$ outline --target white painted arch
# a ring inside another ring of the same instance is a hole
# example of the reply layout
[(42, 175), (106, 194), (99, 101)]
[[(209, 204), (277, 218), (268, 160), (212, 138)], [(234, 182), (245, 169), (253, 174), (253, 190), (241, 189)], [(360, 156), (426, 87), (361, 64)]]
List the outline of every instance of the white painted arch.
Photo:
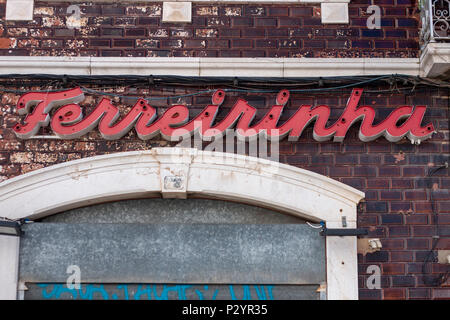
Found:
[[(262, 206), (294, 215), (316, 222), (324, 221), (329, 228), (342, 228), (342, 217), (346, 218), (348, 228), (356, 228), (356, 205), (364, 197), (364, 193), (332, 179), (312, 172), (273, 161), (233, 154), (182, 148), (155, 148), (150, 150), (118, 153), (81, 159), (52, 166), (31, 172), (0, 183), (0, 201), (3, 215), (10, 219), (39, 218), (73, 208), (108, 201), (160, 195), (167, 197), (187, 198), (191, 195), (204, 196), (235, 201)], [(326, 237), (327, 273), (327, 299), (358, 299), (357, 262), (356, 237)], [(17, 298), (17, 265), (19, 245), (10, 238), (3, 236), (0, 240), (1, 255), (7, 255), (0, 260), (0, 298)]]

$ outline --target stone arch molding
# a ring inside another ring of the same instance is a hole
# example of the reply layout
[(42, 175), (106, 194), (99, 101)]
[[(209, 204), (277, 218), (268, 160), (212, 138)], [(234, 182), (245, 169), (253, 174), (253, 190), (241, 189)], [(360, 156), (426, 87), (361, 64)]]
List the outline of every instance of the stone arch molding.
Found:
[[(305, 170), (273, 161), (228, 153), (224, 153), (185, 148), (155, 148), (150, 150), (118, 153), (81, 159), (60, 164), (37, 170), (5, 181), (0, 184), (0, 202), (2, 206), (2, 215), (10, 219), (33, 219), (40, 218), (69, 209), (109, 201), (161, 195), (165, 198), (186, 198), (193, 195), (236, 201), (261, 206), (295, 215), (314, 222), (324, 221), (328, 228), (342, 228), (342, 219), (345, 217), (348, 228), (356, 228), (356, 205), (364, 197), (364, 193), (330, 178)], [(327, 299), (358, 299), (356, 237), (326, 237), (327, 273)], [(19, 241), (12, 237), (0, 236), (0, 271), (0, 297), (16, 298)], [(3, 258), (9, 253), (9, 267)]]

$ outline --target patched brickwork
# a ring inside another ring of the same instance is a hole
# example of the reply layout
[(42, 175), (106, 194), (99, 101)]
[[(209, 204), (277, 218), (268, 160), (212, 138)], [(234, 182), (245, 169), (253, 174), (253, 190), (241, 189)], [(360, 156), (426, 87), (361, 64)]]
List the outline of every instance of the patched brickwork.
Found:
[(419, 15), (414, 0), (384, 0), (382, 6), (381, 29), (367, 29), (367, 7), (373, 3), (369, 0), (354, 0), (349, 5), (350, 24), (321, 25), (320, 4), (281, 4), (241, 5), (227, 4), (207, 5), (193, 2), (192, 23), (179, 24), (161, 23), (162, 3), (79, 3), (81, 13), (79, 19), (72, 13), (67, 13), (67, 7), (73, 3), (35, 2), (34, 20), (29, 22), (4, 21), (5, 4), (0, 2), (0, 55), (43, 56), (162, 57), (347, 57), (419, 57), (418, 33)]
[[(352, 127), (343, 143), (324, 142), (318, 143), (313, 140), (311, 126), (297, 142), (282, 141), (280, 148), (280, 161), (325, 175), (364, 191), (366, 195), (365, 201), (359, 206), (358, 221), (359, 226), (369, 229), (369, 237), (380, 238), (383, 246), (381, 251), (359, 256), (360, 299), (414, 299), (449, 298), (450, 282), (438, 287), (425, 284), (421, 266), (432, 245), (432, 237), (436, 232), (431, 199), (434, 198), (434, 211), (439, 214), (440, 233), (448, 236), (450, 232), (450, 179), (448, 170), (439, 170), (432, 178), (427, 177), (429, 170), (448, 161), (449, 149), (448, 108), (448, 89), (426, 88), (404, 93), (394, 92), (377, 92), (388, 87), (366, 87), (360, 104), (376, 107), (378, 121), (385, 118), (394, 108), (404, 105), (428, 105), (424, 123), (433, 122), (438, 132), (432, 138), (419, 145), (413, 145), (406, 139), (400, 143), (391, 143), (383, 138), (365, 144), (357, 138), (358, 127)], [(53, 164), (106, 153), (148, 149), (159, 146), (169, 146), (173, 144), (160, 139), (144, 141), (138, 139), (134, 130), (118, 141), (107, 141), (101, 138), (96, 129), (81, 139), (71, 140), (31, 139), (23, 141), (16, 138), (11, 127), (22, 118), (15, 113), (15, 105), (19, 96), (15, 94), (3, 94), (1, 100), (0, 179), (4, 180)], [(326, 104), (332, 107), (332, 119), (336, 120), (344, 108), (350, 93), (348, 89), (343, 91), (311, 94), (292, 94), (281, 119), (281, 123), (289, 118), (301, 104), (321, 105)], [(260, 94), (228, 93), (217, 119), (226, 115), (238, 97), (246, 98), (252, 106), (257, 107), (259, 118), (275, 103), (275, 94)], [(192, 118), (211, 102), (211, 95), (205, 94), (199, 96), (159, 100), (150, 103), (162, 114), (171, 104), (188, 104)], [(183, 89), (141, 88), (116, 87), (106, 91), (128, 96), (150, 97), (178, 95), (195, 92), (204, 88), (197, 88), (187, 91)], [(382, 272), (382, 290), (371, 290), (366, 287), (368, 265), (379, 265)], [(127, 112), (135, 101), (133, 97), (112, 99), (123, 113)], [(88, 95), (82, 104), (87, 114), (91, 111), (101, 97)], [(435, 276), (445, 271), (445, 267), (434, 262), (427, 266), (427, 271)], [(450, 249), (450, 237), (440, 239), (436, 249)], [(49, 129), (42, 129), (40, 135), (52, 134)]]

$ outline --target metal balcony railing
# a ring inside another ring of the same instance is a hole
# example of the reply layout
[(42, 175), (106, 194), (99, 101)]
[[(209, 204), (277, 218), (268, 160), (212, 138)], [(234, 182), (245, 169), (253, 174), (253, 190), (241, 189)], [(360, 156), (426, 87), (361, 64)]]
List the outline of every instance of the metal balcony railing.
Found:
[(450, 0), (421, 0), (420, 2), (421, 16), (422, 28), (420, 33), (421, 37), (421, 41), (422, 47), (426, 46), (430, 42), (436, 42), (442, 40), (450, 40)]

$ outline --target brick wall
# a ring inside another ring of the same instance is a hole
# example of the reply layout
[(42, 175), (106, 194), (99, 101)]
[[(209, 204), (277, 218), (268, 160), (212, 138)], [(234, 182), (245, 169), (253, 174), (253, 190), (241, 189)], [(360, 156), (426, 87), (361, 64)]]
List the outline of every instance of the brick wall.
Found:
[[(369, 0), (352, 0), (349, 6), (350, 25), (322, 25), (320, 21), (320, 6), (311, 4), (291, 5), (232, 5), (228, 4), (208, 5), (193, 4), (193, 22), (189, 24), (170, 24), (161, 22), (161, 3), (124, 4), (80, 3), (81, 13), (80, 28), (68, 28), (73, 22), (66, 12), (69, 3), (35, 2), (35, 19), (30, 22), (4, 22), (5, 4), (0, 2), (0, 55), (45, 56), (86, 56), (277, 57), (418, 57), (418, 13), (414, 0), (390, 0), (376, 1), (382, 8), (382, 30), (369, 30), (366, 26), (366, 9), (373, 2)], [(352, 128), (343, 143), (316, 143), (312, 137), (312, 129), (308, 128), (297, 142), (283, 141), (280, 146), (281, 162), (317, 172), (352, 186), (366, 193), (366, 200), (359, 206), (358, 225), (369, 230), (369, 236), (381, 239), (383, 247), (380, 252), (359, 256), (360, 299), (413, 299), (450, 298), (450, 282), (437, 288), (423, 283), (422, 264), (432, 245), (432, 237), (435, 231), (431, 196), (434, 200), (434, 211), (438, 213), (442, 234), (450, 235), (450, 181), (448, 170), (441, 170), (431, 178), (426, 178), (429, 169), (448, 161), (449, 150), (448, 105), (448, 89), (419, 89), (411, 93), (387, 92), (367, 92), (389, 89), (385, 87), (367, 87), (360, 103), (376, 107), (378, 119), (383, 119), (395, 108), (402, 105), (429, 105), (425, 122), (432, 121), (439, 132), (434, 137), (417, 146), (406, 141), (391, 143), (382, 138), (365, 144), (357, 138), (357, 128)], [(147, 149), (158, 146), (170, 146), (168, 142), (160, 140), (140, 141), (133, 131), (118, 141), (104, 141), (96, 130), (79, 139), (67, 141), (44, 139), (17, 140), (11, 128), (20, 118), (14, 110), (19, 95), (1, 92), (0, 111), (0, 181), (57, 163), (107, 153)], [(332, 118), (336, 119), (342, 111), (350, 94), (349, 89), (337, 92), (322, 94), (292, 94), (281, 121), (286, 120), (302, 104), (327, 104), (333, 107)], [(179, 88), (174, 89), (125, 87), (115, 87), (109, 91), (131, 96), (172, 95), (192, 92)], [(167, 99), (152, 103), (162, 113), (169, 104), (184, 103), (190, 106), (192, 118), (211, 100), (209, 95), (178, 99)], [(259, 110), (260, 117), (274, 103), (275, 94), (239, 94)], [(380, 266), (382, 273), (382, 290), (366, 289), (367, 267), (374, 264)], [(238, 95), (228, 94), (218, 118), (225, 115)], [(124, 113), (134, 102), (134, 98), (113, 99)], [(83, 103), (88, 113), (95, 106), (100, 96), (87, 96)], [(445, 271), (442, 265), (431, 263), (428, 267), (433, 276)], [(442, 238), (437, 245), (437, 249), (450, 249), (450, 238)], [(42, 129), (39, 134), (49, 134), (48, 129)], [(205, 88), (192, 88), (196, 91)]]
[(34, 20), (29, 22), (4, 21), (5, 3), (0, 3), (0, 55), (43, 56), (76, 56), (185, 57), (419, 57), (418, 36), (419, 15), (414, 0), (384, 0), (375, 2), (382, 7), (381, 30), (371, 30), (366, 27), (368, 15), (366, 11), (372, 0), (352, 0), (349, 6), (350, 24), (334, 25), (322, 25), (320, 15), (320, 4), (242, 5), (219, 4), (214, 6), (194, 3), (192, 23), (186, 24), (161, 23), (161, 3), (115, 4), (99, 3), (80, 3), (81, 15), (78, 26), (66, 9), (73, 3), (35, 2)]
[[(359, 206), (358, 225), (368, 229), (370, 237), (380, 238), (383, 246), (381, 251), (363, 256), (359, 254), (360, 299), (385, 299), (450, 298), (450, 282), (436, 288), (423, 283), (422, 263), (432, 245), (432, 237), (435, 231), (431, 201), (433, 195), (435, 212), (439, 213), (440, 232), (450, 236), (450, 179), (448, 170), (441, 170), (431, 178), (426, 177), (430, 168), (441, 165), (449, 159), (448, 100), (448, 89), (427, 88), (404, 94), (396, 92), (380, 93), (375, 91), (389, 89), (385, 87), (366, 87), (360, 104), (373, 106), (377, 111), (377, 121), (383, 119), (395, 108), (402, 105), (428, 105), (425, 122), (433, 121), (438, 133), (418, 146), (406, 140), (399, 143), (391, 143), (383, 138), (365, 144), (357, 138), (358, 128), (352, 127), (343, 143), (324, 142), (320, 143), (313, 141), (311, 126), (296, 143), (283, 140), (280, 147), (280, 162), (317, 172), (352, 186), (366, 193), (365, 201)], [(96, 130), (79, 139), (66, 141), (42, 139), (17, 140), (11, 128), (21, 118), (15, 114), (15, 104), (20, 96), (10, 93), (1, 95), (0, 124), (0, 181), (40, 168), (67, 161), (101, 154), (124, 151), (143, 150), (158, 146), (169, 146), (168, 142), (158, 139), (147, 141), (139, 140), (133, 130), (119, 141), (104, 141)], [(323, 94), (292, 94), (281, 121), (285, 120), (302, 104), (329, 104), (333, 109), (332, 118), (336, 120), (344, 108), (350, 93), (350, 89)], [(218, 118), (225, 116), (238, 96), (246, 99), (257, 109), (260, 118), (274, 102), (276, 94), (228, 94)], [(151, 104), (162, 113), (170, 104), (186, 103), (190, 108), (192, 117), (211, 101), (210, 94), (180, 99), (165, 99)], [(160, 89), (117, 87), (108, 91), (133, 96), (167, 96), (192, 92), (179, 88), (167, 90)], [(370, 290), (366, 288), (367, 270), (368, 265), (379, 265), (382, 272), (382, 290)], [(133, 103), (134, 98), (113, 99), (124, 114)], [(89, 113), (101, 97), (88, 95), (82, 104)], [(428, 267), (433, 276), (445, 271), (445, 267), (432, 262)], [(450, 237), (440, 239), (436, 249), (450, 249)], [(49, 134), (48, 129), (42, 129), (39, 134)], [(197, 91), (205, 88), (196, 88), (192, 91)]]

